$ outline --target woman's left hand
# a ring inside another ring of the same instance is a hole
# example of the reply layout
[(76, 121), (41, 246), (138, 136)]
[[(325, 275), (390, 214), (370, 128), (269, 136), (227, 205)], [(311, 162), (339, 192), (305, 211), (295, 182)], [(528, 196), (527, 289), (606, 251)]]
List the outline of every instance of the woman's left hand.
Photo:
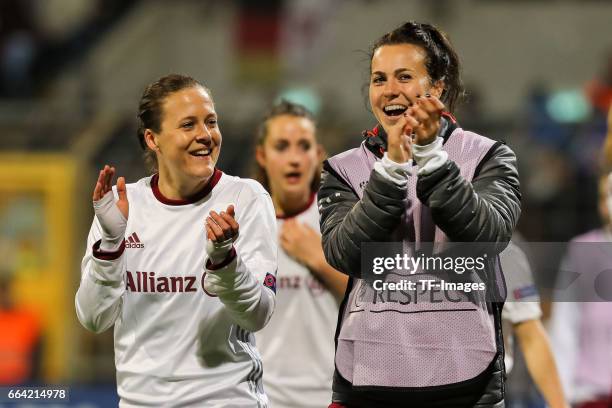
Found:
[(299, 262), (305, 265), (315, 272), (319, 270), (321, 263), (326, 261), (325, 260), (322, 248), (321, 237), (314, 229), (307, 225), (300, 223), (294, 219), (289, 219), (284, 222), (280, 234), (280, 243), (283, 249), (288, 254)]
[(445, 105), (436, 97), (432, 95), (426, 94), (427, 95), (417, 97), (413, 104), (404, 114), (406, 117), (409, 125), (413, 126), (414, 136), (414, 142), (419, 145), (426, 145), (432, 143), (437, 136), (440, 126), (440, 121), (442, 113), (445, 109)]
[(206, 252), (214, 265), (224, 260), (231, 250), (234, 241), (238, 238), (239, 232), (239, 225), (235, 218), (234, 205), (229, 205), (226, 210), (219, 213), (215, 211), (210, 211), (205, 223), (207, 235), (207, 239)]
[(209, 216), (206, 220), (206, 230), (208, 239), (215, 242), (220, 242), (230, 240), (235, 241), (238, 236), (239, 230), (239, 226), (235, 218), (234, 205), (229, 205), (226, 210), (219, 213), (215, 211), (210, 211)]

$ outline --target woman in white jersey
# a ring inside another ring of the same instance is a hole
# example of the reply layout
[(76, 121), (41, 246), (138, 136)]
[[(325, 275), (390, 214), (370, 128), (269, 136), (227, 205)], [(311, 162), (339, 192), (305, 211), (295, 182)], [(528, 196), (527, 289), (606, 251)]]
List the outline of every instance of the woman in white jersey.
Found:
[(262, 369), (251, 332), (262, 329), (274, 311), (277, 241), (273, 206), (268, 194), (257, 182), (227, 175), (216, 168), (222, 140), (210, 91), (192, 78), (173, 74), (161, 78), (146, 88), (140, 102), (138, 137), (148, 159), (157, 168), (154, 175), (126, 185), (124, 178), (119, 176), (116, 187), (111, 186), (116, 170), (108, 165), (100, 171), (93, 195), (95, 215), (82, 264), (82, 278), (76, 297), (77, 317), (86, 328), (98, 333), (114, 326), (115, 359), (120, 407), (267, 407), (268, 403), (261, 382)]
[(316, 200), (323, 151), (316, 139), (316, 126), (312, 115), (303, 106), (284, 101), (274, 106), (262, 122), (258, 130), (256, 152), (258, 168), (257, 178), (271, 194), (276, 213), (281, 249), (278, 255), (278, 281), (277, 308), (268, 326), (257, 334), (257, 342), (264, 364), (264, 387), (273, 407), (278, 408), (322, 407), (327, 405), (331, 392), (332, 377), (334, 369), (334, 336), (338, 310), (338, 299), (342, 299), (348, 278), (328, 265), (323, 254), (319, 229), (319, 215)]

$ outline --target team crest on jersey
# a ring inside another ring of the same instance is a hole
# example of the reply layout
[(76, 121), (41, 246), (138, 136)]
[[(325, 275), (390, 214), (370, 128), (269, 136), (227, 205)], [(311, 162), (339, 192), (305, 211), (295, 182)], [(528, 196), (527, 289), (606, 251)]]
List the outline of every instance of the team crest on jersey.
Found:
[(269, 288), (275, 293), (276, 293), (276, 279), (275, 275), (271, 274), (272, 273), (267, 273), (264, 280), (264, 286), (265, 286)]
[(136, 232), (133, 232), (126, 240), (125, 248), (135, 248), (137, 249), (144, 248), (144, 245), (140, 240)]

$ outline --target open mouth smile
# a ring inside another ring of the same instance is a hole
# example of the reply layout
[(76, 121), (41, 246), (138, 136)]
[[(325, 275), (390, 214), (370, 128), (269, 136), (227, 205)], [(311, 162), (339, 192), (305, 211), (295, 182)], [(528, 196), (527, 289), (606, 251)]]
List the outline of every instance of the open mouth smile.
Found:
[(399, 116), (404, 113), (407, 109), (408, 107), (404, 105), (400, 104), (391, 104), (393, 105), (388, 105), (383, 108), (383, 112), (388, 116)]
[(190, 152), (189, 151), (190, 155), (197, 157), (207, 157), (211, 155), (212, 151), (212, 149), (210, 148), (203, 148), (201, 149), (200, 149)]

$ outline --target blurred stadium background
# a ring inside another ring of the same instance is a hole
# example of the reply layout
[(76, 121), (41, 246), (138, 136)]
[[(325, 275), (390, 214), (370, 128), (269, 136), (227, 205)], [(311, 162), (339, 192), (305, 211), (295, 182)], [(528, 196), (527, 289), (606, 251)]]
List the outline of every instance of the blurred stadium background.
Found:
[[(89, 334), (76, 321), (73, 298), (80, 278), (79, 265), (93, 213), (90, 202), (97, 168), (111, 162), (130, 183), (146, 175), (136, 137), (136, 107), (144, 85), (169, 72), (186, 73), (202, 81), (212, 90), (224, 139), (220, 168), (231, 174), (249, 176), (255, 125), (272, 101), (282, 95), (309, 106), (319, 116), (320, 136), (330, 155), (359, 143), (361, 132), (375, 123), (368, 109), (364, 89), (368, 72), (368, 48), (377, 37), (408, 19), (435, 23), (448, 32), (461, 57), (468, 97), (456, 115), (463, 127), (507, 142), (518, 154), (524, 198), (520, 232), (529, 241), (564, 241), (599, 224), (596, 204), (598, 157), (606, 131), (606, 113), (612, 98), (612, 0), (439, 0), (435, 1), (377, 0), (309, 0), (217, 1), (195, 0), (0, 0), (0, 265), (16, 307), (33, 311), (31, 332), (41, 337), (40, 346), (32, 347), (36, 368), (28, 383), (71, 385), (74, 389), (72, 406), (103, 407), (115, 404), (112, 330), (100, 335)], [(522, 379), (512, 384), (509, 396), (526, 396), (532, 391)], [(10, 292), (0, 292), (6, 301)]]

